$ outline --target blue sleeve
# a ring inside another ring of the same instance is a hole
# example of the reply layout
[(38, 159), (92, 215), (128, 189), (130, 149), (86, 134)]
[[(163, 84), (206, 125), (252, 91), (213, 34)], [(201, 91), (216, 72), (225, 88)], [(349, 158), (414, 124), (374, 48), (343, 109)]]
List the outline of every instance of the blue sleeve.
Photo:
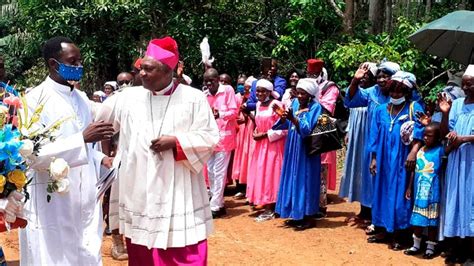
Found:
[(274, 90), (279, 93), (280, 96), (278, 100), (282, 100), (281, 99), (287, 87), (287, 84), (285, 79), (279, 76), (276, 76), (274, 82)]
[(363, 107), (367, 107), (369, 102), (370, 94), (371, 90), (375, 89), (377, 89), (373, 87), (365, 89), (362, 89), (359, 87), (355, 95), (351, 98), (348, 89), (346, 89), (346, 94), (344, 98), (344, 104), (349, 108)]
[(291, 122), (288, 120), (287, 120), (284, 122), (280, 121), (282, 120), (280, 119), (272, 126), (272, 130), (286, 130), (290, 128)]
[(420, 123), (418, 119), (417, 120), (415, 114), (418, 112), (424, 112), (423, 108), (422, 107), (419, 103), (415, 101), (414, 103), (413, 118), (412, 118), (415, 122), (413, 132), (413, 139), (421, 140), (422, 142), (423, 138), (424, 130), (424, 126)]
[(377, 151), (378, 138), (380, 130), (381, 123), (380, 122), (380, 115), (386, 106), (385, 104), (377, 107), (375, 111), (373, 112), (371, 122), (369, 133), (369, 141), (368, 146), (370, 154), (371, 153), (376, 153)]
[(423, 99), (420, 94), (415, 88), (412, 92), (412, 100), (415, 101), (420, 104), (422, 108), (425, 108)]
[(458, 115), (458, 104), (460, 101), (464, 101), (464, 98), (459, 98), (461, 99), (456, 99), (452, 104), (452, 106), (449, 113), (449, 120), (448, 124), (450, 132), (451, 131), (453, 131), (457, 121)]
[(251, 111), (257, 110), (256, 109), (256, 105), (258, 101), (256, 97), (256, 86), (257, 80), (255, 80), (252, 84), (251, 89), (250, 96), (248, 100), (247, 101), (247, 105), (246, 110)]
[(322, 112), (321, 104), (317, 103), (313, 103), (310, 107), (310, 111), (303, 113), (298, 116), (299, 120), (299, 133), (303, 138), (309, 136), (317, 123), (318, 119)]

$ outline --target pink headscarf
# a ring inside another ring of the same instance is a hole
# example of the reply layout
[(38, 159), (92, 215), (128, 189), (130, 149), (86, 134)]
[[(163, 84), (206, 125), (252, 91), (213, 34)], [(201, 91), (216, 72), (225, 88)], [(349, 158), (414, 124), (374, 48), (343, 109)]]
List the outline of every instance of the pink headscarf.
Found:
[(159, 39), (154, 39), (149, 42), (145, 55), (151, 57), (160, 62), (168, 66), (172, 69), (174, 69), (178, 63), (179, 57), (178, 47), (176, 41), (169, 36)]

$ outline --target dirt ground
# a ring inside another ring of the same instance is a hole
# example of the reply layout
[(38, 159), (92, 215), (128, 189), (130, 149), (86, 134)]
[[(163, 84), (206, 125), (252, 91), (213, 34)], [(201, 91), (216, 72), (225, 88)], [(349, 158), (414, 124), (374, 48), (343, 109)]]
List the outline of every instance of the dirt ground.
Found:
[[(300, 265), (368, 265), (442, 265), (444, 261), (440, 257), (427, 261), (417, 257), (410, 257), (405, 255), (400, 251), (396, 252), (388, 249), (386, 244), (368, 244), (363, 229), (348, 225), (345, 221), (346, 217), (353, 215), (358, 212), (358, 204), (347, 203), (333, 194), (329, 196), (332, 203), (328, 207), (328, 218), (317, 222), (317, 227), (301, 232), (296, 232), (291, 229), (282, 227), (282, 218), (262, 223), (254, 222), (255, 213), (241, 200), (234, 200), (230, 197), (226, 197), (226, 205), (228, 209), (228, 215), (224, 218), (215, 220), (215, 232), (209, 239), (209, 265), (279, 265), (283, 264)], [(17, 232), (13, 231), (9, 233), (2, 233), (0, 239), (9, 265), (18, 265), (19, 256)], [(105, 237), (103, 247), (103, 259), (104, 265), (126, 265), (126, 262), (116, 262), (110, 257), (111, 237)]]

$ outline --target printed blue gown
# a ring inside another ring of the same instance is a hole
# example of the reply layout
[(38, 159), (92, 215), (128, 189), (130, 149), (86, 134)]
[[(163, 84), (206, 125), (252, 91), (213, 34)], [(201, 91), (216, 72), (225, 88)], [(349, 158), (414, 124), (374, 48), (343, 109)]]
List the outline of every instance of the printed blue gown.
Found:
[[(288, 129), (288, 134), (285, 146), (283, 165), (278, 196), (276, 204), (276, 212), (283, 218), (291, 218), (297, 220), (303, 219), (306, 216), (314, 215), (318, 212), (319, 208), (320, 176), (321, 161), (319, 155), (311, 156), (307, 156), (305, 144), (303, 139), (310, 134), (316, 123), (322, 109), (319, 103), (311, 102), (309, 105), (309, 111), (297, 115), (300, 122), (300, 128), (299, 132), (289, 120), (284, 123), (277, 122), (273, 129)], [(299, 110), (299, 103), (297, 99), (292, 102), (293, 115)]]
[[(405, 167), (405, 163), (411, 147), (403, 144), (401, 140), (400, 131), (401, 125), (405, 122), (409, 121), (409, 112), (410, 102), (407, 102), (395, 120), (391, 131), (391, 118), (388, 109), (388, 104), (380, 105), (375, 111), (371, 122), (370, 133), (370, 151), (376, 154), (377, 172), (374, 178), (372, 209), (372, 223), (376, 226), (385, 228), (389, 232), (410, 227), (410, 219), (412, 210), (410, 201), (405, 199), (405, 193), (407, 186), (408, 179)], [(418, 140), (422, 140), (423, 130), (423, 126), (418, 122), (413, 114), (414, 123), (413, 137)], [(415, 102), (414, 107), (414, 114), (418, 111), (423, 112), (422, 106)]]

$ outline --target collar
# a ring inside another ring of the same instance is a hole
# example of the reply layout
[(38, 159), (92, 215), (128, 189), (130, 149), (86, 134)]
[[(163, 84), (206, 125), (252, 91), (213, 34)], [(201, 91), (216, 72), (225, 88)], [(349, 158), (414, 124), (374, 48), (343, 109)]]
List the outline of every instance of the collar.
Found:
[(46, 82), (50, 83), (54, 89), (58, 92), (62, 94), (70, 95), (74, 92), (75, 88), (74, 87), (72, 88), (66, 85), (61, 84), (53, 80), (48, 76), (46, 79)]
[(220, 93), (225, 93), (226, 86), (227, 86), (229, 85), (225, 85), (219, 84), (219, 85), (218, 89), (215, 95), (212, 95), (207, 88), (204, 92), (206, 96), (215, 96)]
[(173, 79), (168, 86), (163, 89), (159, 91), (153, 91), (153, 95), (155, 96), (166, 95), (170, 95), (167, 93), (169, 93), (173, 86)]

